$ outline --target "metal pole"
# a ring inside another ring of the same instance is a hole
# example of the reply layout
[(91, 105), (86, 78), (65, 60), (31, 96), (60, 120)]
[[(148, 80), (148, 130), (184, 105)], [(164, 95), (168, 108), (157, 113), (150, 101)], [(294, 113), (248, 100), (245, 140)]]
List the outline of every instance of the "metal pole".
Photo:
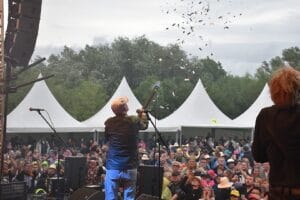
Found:
[(7, 98), (6, 91), (6, 85), (5, 78), (6, 78), (5, 74), (4, 53), (4, 11), (3, 0), (0, 0), (0, 43), (1, 47), (0, 52), (0, 89), (1, 87), (0, 96), (0, 181), (2, 180), (3, 172), (3, 162), (4, 157), (3, 155), (4, 149), (5, 143), (4, 145), (5, 140), (6, 124), (6, 111), (7, 109), (5, 105), (6, 103)]

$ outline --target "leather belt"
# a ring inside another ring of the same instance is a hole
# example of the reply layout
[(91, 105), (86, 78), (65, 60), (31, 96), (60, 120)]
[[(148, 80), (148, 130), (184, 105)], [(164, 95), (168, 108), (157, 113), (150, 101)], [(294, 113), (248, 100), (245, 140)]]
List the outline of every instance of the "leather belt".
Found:
[(276, 186), (271, 186), (271, 188), (270, 189), (279, 194), (290, 195), (296, 196), (300, 196), (300, 186), (298, 189), (298, 187), (296, 188), (292, 187)]

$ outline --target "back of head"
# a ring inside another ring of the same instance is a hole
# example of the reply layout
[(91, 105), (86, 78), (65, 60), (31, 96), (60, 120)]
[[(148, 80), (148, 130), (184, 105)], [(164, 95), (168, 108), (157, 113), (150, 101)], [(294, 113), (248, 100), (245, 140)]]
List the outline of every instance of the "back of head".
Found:
[(275, 105), (277, 105), (283, 107), (292, 106), (299, 102), (300, 79), (300, 72), (291, 67), (289, 67), (285, 66), (276, 71), (273, 75), (271, 79), (269, 84), (270, 88), (271, 97)]
[(116, 98), (112, 101), (111, 108), (114, 113), (114, 114), (119, 115), (126, 114), (128, 110), (128, 106), (127, 105), (128, 101), (128, 97), (124, 96)]

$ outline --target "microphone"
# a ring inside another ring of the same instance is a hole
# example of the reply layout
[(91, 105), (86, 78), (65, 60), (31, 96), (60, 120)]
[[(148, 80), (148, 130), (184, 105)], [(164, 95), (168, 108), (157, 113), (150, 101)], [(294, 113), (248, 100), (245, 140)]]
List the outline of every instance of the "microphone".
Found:
[(45, 109), (39, 108), (34, 108), (30, 107), (29, 110), (30, 111), (36, 111), (40, 112), (41, 111), (45, 111)]
[(154, 91), (155, 89), (159, 89), (160, 87), (160, 81), (157, 81), (153, 86)]
[(155, 95), (157, 92), (157, 91), (160, 87), (160, 81), (157, 81), (153, 86), (152, 91), (150, 95), (143, 106), (143, 109), (146, 110), (147, 110), (148, 107), (150, 103), (153, 99)]

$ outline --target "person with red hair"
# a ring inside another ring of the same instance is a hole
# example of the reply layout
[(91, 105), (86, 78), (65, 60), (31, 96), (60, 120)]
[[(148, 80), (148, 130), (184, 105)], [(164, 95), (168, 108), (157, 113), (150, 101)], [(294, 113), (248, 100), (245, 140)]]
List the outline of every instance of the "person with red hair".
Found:
[(274, 103), (274, 106), (263, 108), (257, 116), (256, 121), (252, 146), (252, 153), (255, 160), (260, 163), (269, 162), (270, 166), (269, 181), (270, 184), (269, 199), (273, 200), (300, 199), (300, 104), (299, 106), (300, 100), (300, 72), (291, 67), (282, 67), (274, 73), (269, 84), (271, 97)]

